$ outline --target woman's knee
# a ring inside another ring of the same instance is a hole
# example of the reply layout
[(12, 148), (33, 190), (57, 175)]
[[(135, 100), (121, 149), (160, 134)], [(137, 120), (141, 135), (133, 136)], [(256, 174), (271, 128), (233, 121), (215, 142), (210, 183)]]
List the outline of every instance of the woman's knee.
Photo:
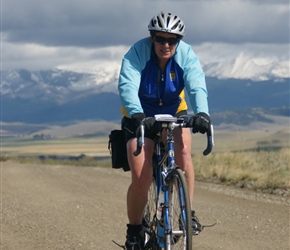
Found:
[[(149, 161), (147, 161), (145, 160), (138, 169), (134, 168), (131, 170), (132, 174), (132, 182), (135, 187), (141, 190), (146, 189), (144, 190), (149, 189), (151, 183), (152, 177), (152, 163)], [(135, 165), (134, 167), (136, 167)], [(139, 163), (140, 165), (140, 162)]]
[(140, 178), (132, 178), (132, 185), (135, 191), (139, 193), (140, 194), (145, 193), (143, 194), (147, 194), (148, 191), (151, 183), (150, 178), (146, 178), (142, 176), (138, 177)]

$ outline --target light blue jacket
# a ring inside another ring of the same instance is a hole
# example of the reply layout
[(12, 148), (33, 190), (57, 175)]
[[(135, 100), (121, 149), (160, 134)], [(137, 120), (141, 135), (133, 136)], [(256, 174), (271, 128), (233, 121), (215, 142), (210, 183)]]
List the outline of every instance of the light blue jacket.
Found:
[(175, 54), (169, 61), (163, 74), (158, 65), (158, 61), (154, 51), (153, 44), (150, 38), (144, 38), (133, 45), (123, 58), (120, 72), (118, 88), (122, 106), (122, 112), (125, 116), (130, 117), (135, 113), (145, 113), (147, 117), (153, 116), (155, 114), (169, 114), (174, 115), (183, 110), (187, 110), (187, 105), (185, 100), (184, 89), (186, 89), (193, 110), (195, 114), (202, 112), (209, 114), (207, 98), (207, 92), (204, 73), (202, 69), (198, 58), (193, 51), (191, 46), (181, 40), (177, 46)]

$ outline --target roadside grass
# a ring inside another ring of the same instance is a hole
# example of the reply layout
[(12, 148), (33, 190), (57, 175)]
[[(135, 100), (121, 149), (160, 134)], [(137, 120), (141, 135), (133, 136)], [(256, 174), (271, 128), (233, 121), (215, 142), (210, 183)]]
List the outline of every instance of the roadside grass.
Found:
[(42, 155), (40, 156), (7, 156), (2, 156), (0, 157), (0, 161), (8, 161), (8, 160), (16, 162), (23, 164), (31, 164), (58, 165), (66, 165), (70, 166), (89, 167), (111, 167), (111, 160), (106, 158), (104, 159), (101, 158), (82, 155), (82, 157), (76, 156), (55, 156), (51, 155), (47, 156)]
[[(230, 133), (222, 131), (217, 131), (215, 139), (216, 145), (213, 152), (206, 157), (201, 154), (205, 146), (205, 137), (201, 135), (194, 137), (193, 160), (195, 167), (195, 171), (196, 179), (205, 181), (221, 183), (227, 185), (233, 185), (243, 188), (251, 189), (271, 193), (285, 194), (290, 195), (290, 161), (289, 132), (271, 132), (267, 131)], [(0, 161), (12, 160), (25, 164), (43, 164), (85, 166), (94, 167), (98, 166), (110, 168), (111, 166), (110, 155), (108, 149), (108, 136), (101, 137), (57, 139), (45, 140), (34, 140), (27, 138), (13, 138), (2, 140), (2, 146), (1, 150)]]
[(230, 185), (235, 185), (244, 188), (267, 191), (271, 193), (278, 189), (286, 190), (290, 190), (290, 152), (289, 148), (285, 148), (273, 151), (229, 152), (212, 153), (211, 155), (205, 157), (200, 155), (194, 156), (195, 174), (197, 179), (215, 182), (219, 182)]
[[(213, 153), (205, 157), (202, 154), (194, 155), (193, 161), (195, 166), (195, 171), (196, 179), (199, 180), (225, 184), (253, 190), (259, 190), (265, 192), (286, 195), (290, 195), (290, 148), (284, 148), (282, 149), (273, 151), (229, 152), (223, 152)], [(0, 160), (3, 161), (9, 160), (18, 162), (24, 164), (39, 164), (62, 165), (67, 165), (83, 167), (102, 167), (111, 168), (111, 160), (107, 157), (98, 157), (82, 155), (80, 156), (40, 156), (23, 156), (19, 157), (13, 156), (1, 156)]]

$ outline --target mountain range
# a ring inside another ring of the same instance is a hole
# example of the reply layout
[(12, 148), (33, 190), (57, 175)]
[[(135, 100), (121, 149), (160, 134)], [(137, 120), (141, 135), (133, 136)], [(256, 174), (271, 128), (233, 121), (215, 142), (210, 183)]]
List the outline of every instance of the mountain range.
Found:
[[(41, 123), (62, 124), (83, 120), (98, 120), (117, 121), (121, 120), (120, 107), (120, 102), (117, 92), (117, 86), (119, 67), (114, 67), (109, 70), (101, 67), (97, 70), (87, 72), (80, 69), (76, 70), (63, 67), (49, 70), (30, 71), (26, 70), (7, 70), (1, 72), (1, 122)], [(289, 71), (289, 66), (283, 62), (279, 64), (262, 62), (257, 59), (250, 61), (241, 54), (237, 59), (226, 65), (215, 63), (204, 65), (209, 95), (209, 102), (211, 115), (216, 118), (216, 124), (222, 123), (225, 119), (233, 123), (248, 122), (252, 119), (263, 120), (261, 113), (290, 116), (289, 107)]]

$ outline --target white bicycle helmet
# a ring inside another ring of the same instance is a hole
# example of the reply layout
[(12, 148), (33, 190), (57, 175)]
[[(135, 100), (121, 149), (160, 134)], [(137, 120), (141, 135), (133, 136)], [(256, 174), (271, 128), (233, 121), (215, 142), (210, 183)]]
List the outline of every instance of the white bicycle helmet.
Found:
[(177, 16), (170, 13), (166, 13), (162, 12), (152, 18), (148, 26), (148, 30), (151, 31), (157, 31), (166, 32), (179, 35), (183, 37), (185, 34), (185, 26), (183, 21)]

